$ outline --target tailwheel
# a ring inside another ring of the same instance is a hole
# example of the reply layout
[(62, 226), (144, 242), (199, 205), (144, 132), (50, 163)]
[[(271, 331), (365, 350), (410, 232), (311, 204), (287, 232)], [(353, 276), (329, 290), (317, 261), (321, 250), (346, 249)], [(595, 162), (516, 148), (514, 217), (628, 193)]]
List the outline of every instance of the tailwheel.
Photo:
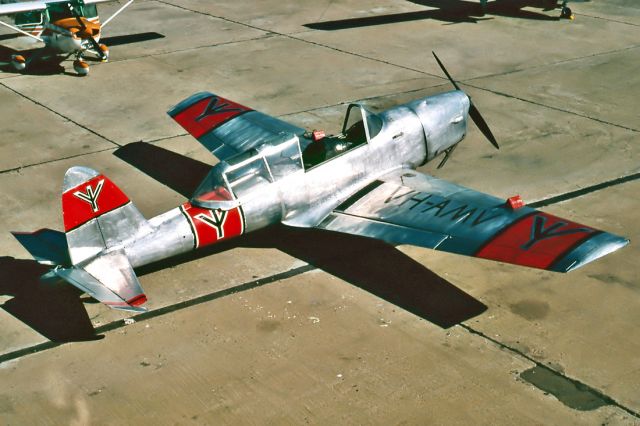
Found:
[(12, 55), (11, 60), (11, 64), (13, 68), (17, 71), (23, 71), (26, 67), (26, 62), (25, 58), (21, 55)]
[(98, 53), (102, 62), (107, 62), (109, 59), (109, 48), (104, 44), (99, 44), (100, 53), (99, 51)]
[(560, 16), (561, 18), (573, 20), (574, 18), (574, 16), (571, 9), (568, 7), (562, 7)]
[(77, 74), (81, 76), (85, 76), (89, 74), (89, 67), (88, 63), (81, 59), (76, 59), (73, 63), (74, 70), (75, 70)]

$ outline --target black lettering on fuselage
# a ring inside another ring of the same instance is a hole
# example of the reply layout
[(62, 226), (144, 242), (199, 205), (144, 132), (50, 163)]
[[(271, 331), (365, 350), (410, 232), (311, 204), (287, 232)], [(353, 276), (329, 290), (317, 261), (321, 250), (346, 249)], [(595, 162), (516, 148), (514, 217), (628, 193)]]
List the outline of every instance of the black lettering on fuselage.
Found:
[(467, 219), (475, 214), (478, 209), (474, 207), (468, 210), (467, 211), (468, 205), (465, 204), (458, 207), (452, 209), (448, 211), (444, 212), (438, 214), (438, 217), (446, 217), (453, 213), (451, 217), (451, 221), (466, 223)]

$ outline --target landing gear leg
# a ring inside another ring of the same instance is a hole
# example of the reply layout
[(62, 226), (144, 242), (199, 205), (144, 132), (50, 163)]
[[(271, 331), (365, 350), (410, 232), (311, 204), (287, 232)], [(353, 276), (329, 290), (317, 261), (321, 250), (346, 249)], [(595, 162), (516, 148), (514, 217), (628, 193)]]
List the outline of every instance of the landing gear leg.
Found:
[(104, 44), (99, 44), (99, 48), (100, 50), (101, 51), (97, 52), (98, 56), (102, 63), (103, 62), (108, 62), (109, 58), (109, 48)]

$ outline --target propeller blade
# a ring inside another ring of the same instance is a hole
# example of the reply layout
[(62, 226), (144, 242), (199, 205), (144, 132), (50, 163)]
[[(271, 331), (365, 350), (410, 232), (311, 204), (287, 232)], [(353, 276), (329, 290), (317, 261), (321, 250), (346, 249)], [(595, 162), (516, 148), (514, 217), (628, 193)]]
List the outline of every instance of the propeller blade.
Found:
[(457, 90), (461, 90), (460, 88), (453, 79), (437, 56), (433, 50), (432, 53), (435, 58), (441, 69), (455, 88)]
[(82, 32), (86, 30), (86, 26), (82, 20), (80, 16), (73, 6), (69, 3), (68, 5), (69, 9), (72, 13), (79, 24), (81, 28)]
[(469, 110), (469, 115), (480, 130), (483, 134), (496, 149), (499, 149), (499, 146), (488, 125), (481, 115), (479, 111), (473, 103), (471, 102)]
[[(477, 108), (469, 97), (470, 104), (469, 115), (480, 130), (483, 134), (493, 146), (497, 149), (499, 149), (499, 146), (488, 125), (481, 115)], [(432, 50), (432, 53), (440, 67), (449, 80), (456, 89), (457, 90), (461, 90), (460, 88), (453, 79), (435, 53)]]

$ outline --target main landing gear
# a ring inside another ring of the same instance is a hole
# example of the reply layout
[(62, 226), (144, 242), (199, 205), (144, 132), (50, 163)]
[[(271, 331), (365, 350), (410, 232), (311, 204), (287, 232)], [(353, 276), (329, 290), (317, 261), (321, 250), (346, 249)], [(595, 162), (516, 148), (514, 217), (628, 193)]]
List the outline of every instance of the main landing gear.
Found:
[(19, 72), (23, 71), (26, 67), (26, 59), (21, 55), (15, 54), (17, 55), (12, 55), (11, 60), (11, 65), (15, 70)]
[[(74, 69), (79, 76), (87, 76), (89, 73), (89, 65), (83, 58), (83, 52), (78, 52), (77, 56), (73, 63)], [(104, 44), (99, 44), (97, 51), (91, 50), (90, 52), (95, 54), (99, 58), (101, 62), (107, 62), (109, 58), (109, 51), (108, 47)]]

